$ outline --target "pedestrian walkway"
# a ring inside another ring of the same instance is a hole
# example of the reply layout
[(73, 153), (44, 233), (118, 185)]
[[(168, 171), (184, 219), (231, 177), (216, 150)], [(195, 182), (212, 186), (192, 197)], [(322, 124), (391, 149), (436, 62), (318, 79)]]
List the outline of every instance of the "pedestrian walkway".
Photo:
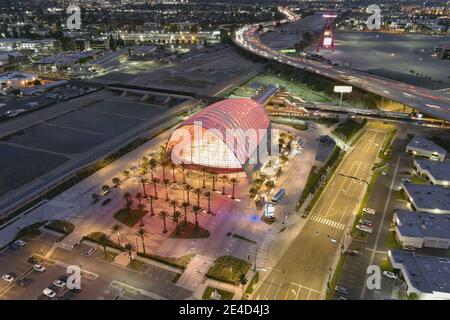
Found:
[(340, 230), (344, 230), (345, 228), (345, 224), (328, 219), (317, 215), (312, 215), (310, 219), (315, 222), (331, 226), (332, 227)]

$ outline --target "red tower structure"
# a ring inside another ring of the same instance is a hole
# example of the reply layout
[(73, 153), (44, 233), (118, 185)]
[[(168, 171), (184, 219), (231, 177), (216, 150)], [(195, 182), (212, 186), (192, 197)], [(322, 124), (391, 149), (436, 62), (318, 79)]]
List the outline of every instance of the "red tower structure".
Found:
[(333, 25), (333, 19), (337, 17), (337, 15), (328, 13), (323, 15), (324, 20), (323, 29), (322, 33), (321, 38), (317, 47), (317, 52), (319, 52), (321, 48), (322, 49), (331, 49), (333, 53), (335, 50), (334, 42)]

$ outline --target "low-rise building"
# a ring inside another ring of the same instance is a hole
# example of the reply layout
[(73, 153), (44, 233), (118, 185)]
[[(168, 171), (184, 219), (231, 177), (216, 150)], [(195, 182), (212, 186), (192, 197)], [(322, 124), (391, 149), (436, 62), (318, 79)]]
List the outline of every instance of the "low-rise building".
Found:
[(419, 211), (438, 214), (450, 214), (450, 188), (446, 188), (441, 186), (432, 185), (416, 184), (407, 183), (402, 185), (402, 187), (413, 209)]
[(444, 161), (448, 152), (443, 148), (435, 144), (435, 143), (424, 137), (416, 135), (409, 143), (406, 148), (406, 152), (407, 152), (413, 155), (426, 157), (435, 160)]
[(412, 294), (416, 294), (419, 299), (424, 300), (450, 300), (450, 258), (430, 256), (418, 255), (413, 252), (400, 250), (390, 250), (388, 254), (391, 264), (394, 269), (399, 269), (407, 285), (407, 291), (408, 295)]
[(56, 40), (52, 39), (33, 40), (22, 38), (4, 38), (0, 40), (0, 51), (23, 50), (31, 50), (36, 52), (41, 51), (47, 51), (55, 48)]
[(414, 159), (414, 167), (418, 175), (425, 177), (434, 185), (439, 185), (446, 186), (450, 185), (450, 161), (439, 162), (422, 159)]
[(450, 215), (446, 215), (432, 214), (424, 212), (412, 212), (404, 210), (396, 210), (394, 214), (393, 221), (395, 225), (395, 232), (396, 238), (404, 248), (412, 247), (417, 248), (424, 248), (422, 247), (449, 249), (450, 245)]
[(38, 79), (38, 76), (34, 74), (29, 74), (21, 72), (8, 72), (0, 74), (0, 87), (4, 88), (8, 88), (17, 89), (23, 88), (31, 84), (36, 80)]

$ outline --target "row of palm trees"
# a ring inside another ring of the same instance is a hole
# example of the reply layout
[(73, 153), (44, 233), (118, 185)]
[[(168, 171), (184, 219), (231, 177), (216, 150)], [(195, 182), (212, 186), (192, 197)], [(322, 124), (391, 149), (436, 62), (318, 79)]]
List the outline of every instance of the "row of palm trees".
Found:
[[(141, 228), (136, 231), (135, 235), (141, 239), (142, 243), (142, 249), (144, 254), (146, 253), (145, 244), (145, 239), (149, 234), (148, 230), (144, 228)], [(117, 243), (122, 246), (121, 232), (123, 231), (124, 227), (120, 224), (116, 224), (110, 228), (117, 237)], [(103, 247), (104, 253), (105, 258), (107, 254), (107, 245), (110, 240), (110, 236), (102, 233), (98, 239), (98, 241)], [(123, 244), (123, 248), (128, 252), (130, 261), (132, 260), (132, 251), (137, 250), (138, 252), (138, 248), (133, 244), (129, 242)]]

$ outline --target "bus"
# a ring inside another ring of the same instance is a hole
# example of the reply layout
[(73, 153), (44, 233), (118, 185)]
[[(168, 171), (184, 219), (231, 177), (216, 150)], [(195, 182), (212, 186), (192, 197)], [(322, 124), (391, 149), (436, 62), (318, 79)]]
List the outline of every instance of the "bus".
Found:
[(285, 189), (280, 189), (274, 196), (272, 199), (272, 202), (276, 204), (278, 204), (280, 200), (284, 197), (285, 193)]

